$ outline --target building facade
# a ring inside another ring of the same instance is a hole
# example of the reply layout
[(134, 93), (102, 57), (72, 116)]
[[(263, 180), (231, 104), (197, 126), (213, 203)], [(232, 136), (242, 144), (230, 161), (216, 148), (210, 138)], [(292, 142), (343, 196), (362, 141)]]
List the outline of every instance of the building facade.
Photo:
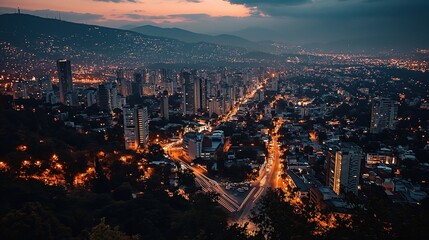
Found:
[(73, 91), (72, 73), (71, 68), (71, 64), (70, 60), (63, 59), (59, 59), (58, 61), (57, 59), (57, 68), (59, 84), (59, 88), (60, 102), (66, 105), (70, 105), (72, 104), (66, 102), (67, 98), (67, 94), (71, 94)]
[(190, 160), (194, 160), (201, 157), (203, 146), (203, 139), (204, 135), (200, 133), (194, 132), (187, 132), (183, 137), (182, 147), (187, 156)]
[(169, 119), (169, 97), (168, 92), (169, 91), (165, 90), (162, 95), (161, 100), (160, 110), (160, 114), (163, 119), (168, 121)]
[(123, 111), (124, 123), (124, 131), (125, 149), (130, 150), (144, 149), (148, 143), (149, 131), (149, 125), (148, 112), (146, 107), (136, 106), (135, 107), (125, 106)]
[(392, 100), (385, 98), (375, 98), (372, 104), (372, 108), (370, 128), (370, 132), (376, 134), (381, 132), (386, 129), (395, 129), (397, 121), (397, 113), (398, 107), (396, 102)]
[(335, 163), (333, 179), (333, 188), (334, 192), (338, 194), (346, 192), (351, 192), (356, 195), (358, 194), (358, 187), (360, 175), (360, 171), (361, 163), (363, 156), (362, 149), (358, 146), (354, 144), (344, 144), (339, 151), (336, 152), (335, 159)]

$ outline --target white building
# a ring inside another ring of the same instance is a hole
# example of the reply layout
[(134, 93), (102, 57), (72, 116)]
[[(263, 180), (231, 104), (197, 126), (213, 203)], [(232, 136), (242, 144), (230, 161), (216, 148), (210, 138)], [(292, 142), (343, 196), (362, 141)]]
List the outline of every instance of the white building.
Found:
[(362, 149), (358, 146), (354, 144), (344, 144), (339, 151), (337, 151), (335, 156), (334, 179), (334, 184), (333, 189), (335, 193), (339, 194), (345, 192), (351, 192), (357, 195), (358, 193), (358, 188), (360, 173), (360, 169), (361, 161), (363, 157)]
[(148, 116), (147, 108), (139, 106), (133, 107), (126, 106), (123, 111), (124, 121), (124, 128), (125, 148), (128, 150), (133, 150), (142, 149), (146, 146), (148, 139), (149, 135), (149, 131)]
[(203, 134), (195, 132), (187, 132), (183, 137), (182, 147), (189, 159), (194, 160), (201, 157), (202, 152)]

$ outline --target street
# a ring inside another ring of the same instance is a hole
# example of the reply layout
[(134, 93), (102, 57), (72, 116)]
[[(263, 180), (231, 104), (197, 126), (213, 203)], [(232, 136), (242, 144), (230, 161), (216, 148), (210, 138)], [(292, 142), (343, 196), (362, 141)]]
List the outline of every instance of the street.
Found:
[[(192, 170), (195, 175), (195, 182), (206, 192), (216, 192), (219, 196), (218, 203), (231, 213), (231, 221), (236, 222), (243, 222), (247, 221), (252, 209), (268, 188), (275, 188), (280, 187), (283, 182), (281, 178), (282, 171), (280, 157), (281, 155), (278, 140), (278, 132), (283, 123), (281, 120), (277, 120), (273, 122), (275, 127), (272, 131), (271, 141), (267, 147), (269, 152), (268, 157), (264, 164), (261, 167), (263, 168), (259, 177), (250, 184), (252, 186), (247, 195), (243, 200), (238, 199), (229, 193), (216, 181), (210, 178), (205, 175), (205, 170), (189, 164), (190, 161), (183, 156), (183, 152), (180, 146), (181, 142), (180, 140), (166, 144), (163, 148), (172, 160), (180, 162), (183, 167)], [(247, 103), (248, 99), (253, 98), (258, 90), (262, 89), (262, 83), (256, 89), (251, 92), (227, 114), (217, 122), (217, 125), (230, 120), (235, 116), (241, 104)]]

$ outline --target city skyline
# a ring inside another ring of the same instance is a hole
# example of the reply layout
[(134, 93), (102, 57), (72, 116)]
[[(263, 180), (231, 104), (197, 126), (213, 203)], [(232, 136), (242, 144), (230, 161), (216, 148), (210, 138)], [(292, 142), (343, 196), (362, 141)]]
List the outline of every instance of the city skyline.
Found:
[(405, 3), (399, 0), (132, 0), (20, 1), (4, 0), (0, 5), (0, 193), (0, 239), (172, 239), (276, 240), (280, 239), (401, 240), (428, 239), (429, 192), (429, 34), (426, 30), (428, 3), (424, 0), (411, 0)]

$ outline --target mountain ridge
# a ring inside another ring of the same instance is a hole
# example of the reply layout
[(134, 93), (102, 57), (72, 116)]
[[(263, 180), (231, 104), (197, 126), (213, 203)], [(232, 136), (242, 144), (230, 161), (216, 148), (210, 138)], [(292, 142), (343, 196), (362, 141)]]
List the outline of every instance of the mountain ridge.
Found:
[(244, 38), (229, 34), (210, 35), (208, 34), (198, 33), (175, 27), (171, 28), (164, 28), (152, 25), (143, 25), (143, 26), (132, 28), (130, 30), (150, 36), (163, 37), (170, 38), (189, 43), (194, 43), (203, 42), (217, 44), (225, 46), (239, 47), (254, 51), (254, 50), (263, 51), (267, 51), (270, 49), (266, 46), (249, 40)]
[(122, 65), (126, 64), (135, 65), (146, 63), (167, 62), (186, 63), (226, 61), (244, 55), (248, 51), (242, 48), (224, 46), (208, 43), (187, 43), (174, 39), (144, 35), (132, 31), (63, 21), (55, 19), (44, 18), (26, 14), (1, 14), (0, 19), (0, 51), (3, 60), (8, 57), (13, 60), (14, 51), (21, 53), (15, 58), (34, 59), (31, 61), (45, 61), (60, 58), (69, 58), (75, 62), (105, 63), (110, 62), (117, 65)]

